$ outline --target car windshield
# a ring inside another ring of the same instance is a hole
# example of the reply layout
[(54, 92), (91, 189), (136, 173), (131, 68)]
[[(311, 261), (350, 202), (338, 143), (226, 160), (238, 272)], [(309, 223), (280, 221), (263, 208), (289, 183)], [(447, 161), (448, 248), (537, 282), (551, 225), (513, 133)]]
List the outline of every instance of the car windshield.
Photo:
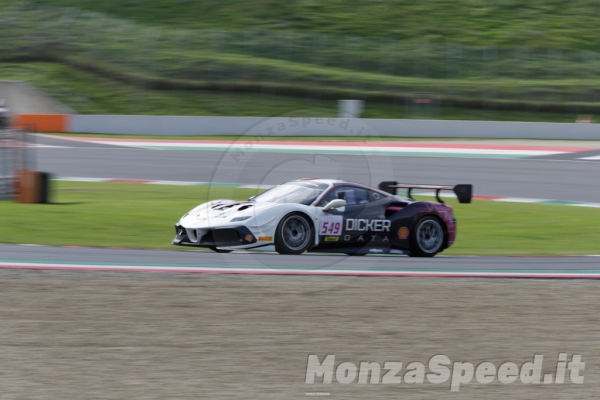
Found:
[(327, 187), (327, 185), (321, 184), (308, 184), (305, 182), (293, 182), (277, 186), (255, 197), (252, 201), (280, 203), (294, 203), (306, 205), (312, 204)]

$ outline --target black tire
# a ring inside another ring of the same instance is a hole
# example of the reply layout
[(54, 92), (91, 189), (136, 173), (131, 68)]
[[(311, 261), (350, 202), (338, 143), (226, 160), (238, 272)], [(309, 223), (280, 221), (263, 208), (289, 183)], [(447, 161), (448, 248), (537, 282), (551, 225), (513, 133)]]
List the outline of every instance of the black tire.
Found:
[(416, 223), (410, 238), (410, 257), (432, 257), (442, 250), (446, 239), (443, 223), (437, 218), (433, 216), (425, 216)]
[(215, 246), (210, 246), (209, 249), (215, 252), (220, 253), (229, 253), (233, 250), (223, 250), (219, 249)]
[(298, 212), (293, 212), (283, 217), (277, 228), (275, 238), (275, 249), (280, 254), (291, 254), (295, 255), (300, 254), (310, 249), (314, 243), (315, 231), (312, 223), (305, 214)]

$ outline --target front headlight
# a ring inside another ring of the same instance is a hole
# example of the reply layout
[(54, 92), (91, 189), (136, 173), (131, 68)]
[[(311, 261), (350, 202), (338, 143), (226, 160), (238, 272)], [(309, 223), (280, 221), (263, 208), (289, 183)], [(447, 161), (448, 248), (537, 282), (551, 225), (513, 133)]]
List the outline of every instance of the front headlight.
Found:
[(250, 216), (240, 216), (242, 217), (237, 217), (233, 218), (230, 222), (235, 222), (244, 221), (252, 217)]

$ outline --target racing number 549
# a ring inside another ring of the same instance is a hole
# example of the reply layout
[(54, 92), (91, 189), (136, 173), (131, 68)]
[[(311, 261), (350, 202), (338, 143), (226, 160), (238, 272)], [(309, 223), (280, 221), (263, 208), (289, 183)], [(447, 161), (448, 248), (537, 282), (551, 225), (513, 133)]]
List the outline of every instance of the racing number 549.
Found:
[(321, 235), (339, 235), (341, 232), (341, 226), (342, 226), (341, 222), (325, 221), (322, 224), (321, 229), (319, 233)]

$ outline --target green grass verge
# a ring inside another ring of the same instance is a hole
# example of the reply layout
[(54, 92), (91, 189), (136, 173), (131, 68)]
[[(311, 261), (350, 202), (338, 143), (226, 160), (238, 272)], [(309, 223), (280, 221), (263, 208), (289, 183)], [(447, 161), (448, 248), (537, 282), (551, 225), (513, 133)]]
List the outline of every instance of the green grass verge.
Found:
[[(211, 199), (222, 198), (245, 199), (254, 194), (256, 190), (218, 187), (190, 187), (108, 183), (53, 182), (53, 204), (43, 205), (26, 205), (0, 201), (0, 243), (26, 243), (62, 246), (66, 245), (147, 248), (168, 248), (174, 233), (173, 225), (186, 212), (198, 204)], [(597, 239), (600, 235), (600, 209), (546, 205), (506, 203), (483, 201), (475, 201), (469, 205), (455, 205), (455, 212), (458, 222), (459, 231), (457, 243), (444, 254), (457, 255), (558, 255), (599, 254), (600, 250)]]

